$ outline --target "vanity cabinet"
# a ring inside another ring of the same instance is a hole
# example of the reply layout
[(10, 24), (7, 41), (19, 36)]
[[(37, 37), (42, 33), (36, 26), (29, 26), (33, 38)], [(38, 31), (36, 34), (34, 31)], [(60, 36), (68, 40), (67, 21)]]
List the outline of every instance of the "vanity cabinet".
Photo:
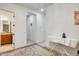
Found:
[(12, 44), (12, 34), (10, 33), (8, 34), (6, 34), (0, 35), (0, 45), (8, 44)]

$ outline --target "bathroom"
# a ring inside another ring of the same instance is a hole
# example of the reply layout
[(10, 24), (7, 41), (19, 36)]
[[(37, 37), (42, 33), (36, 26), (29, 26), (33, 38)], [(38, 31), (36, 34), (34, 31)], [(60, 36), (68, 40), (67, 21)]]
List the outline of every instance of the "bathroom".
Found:
[(14, 33), (13, 29), (14, 25), (13, 22), (14, 24), (14, 13), (6, 10), (0, 9), (0, 52), (4, 52), (8, 50), (13, 49), (13, 45)]

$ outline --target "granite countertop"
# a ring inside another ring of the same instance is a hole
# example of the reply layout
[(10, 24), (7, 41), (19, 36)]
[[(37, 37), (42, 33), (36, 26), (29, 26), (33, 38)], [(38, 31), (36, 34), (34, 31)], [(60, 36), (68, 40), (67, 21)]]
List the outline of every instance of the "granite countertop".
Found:
[(1, 34), (0, 32), (1, 35), (12, 34), (11, 32), (2, 32)]

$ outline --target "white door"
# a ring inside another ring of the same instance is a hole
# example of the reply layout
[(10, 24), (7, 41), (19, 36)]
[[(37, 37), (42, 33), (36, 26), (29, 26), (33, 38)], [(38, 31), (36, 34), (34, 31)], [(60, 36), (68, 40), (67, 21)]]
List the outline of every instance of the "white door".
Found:
[(30, 40), (35, 42), (36, 40), (36, 31), (37, 33), (36, 28), (36, 15), (30, 14), (29, 16), (28, 14), (27, 21), (28, 19), (27, 23), (28, 21), (27, 28), (27, 40)]

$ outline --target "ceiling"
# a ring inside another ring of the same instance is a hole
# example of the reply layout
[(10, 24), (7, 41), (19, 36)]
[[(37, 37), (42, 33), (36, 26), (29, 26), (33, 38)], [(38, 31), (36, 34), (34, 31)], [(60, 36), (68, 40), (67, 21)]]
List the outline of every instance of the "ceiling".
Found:
[(54, 3), (16, 3), (19, 5), (23, 6), (27, 8), (29, 8), (33, 10), (41, 12), (40, 11), (41, 8), (46, 9), (46, 7), (47, 7), (53, 4)]

